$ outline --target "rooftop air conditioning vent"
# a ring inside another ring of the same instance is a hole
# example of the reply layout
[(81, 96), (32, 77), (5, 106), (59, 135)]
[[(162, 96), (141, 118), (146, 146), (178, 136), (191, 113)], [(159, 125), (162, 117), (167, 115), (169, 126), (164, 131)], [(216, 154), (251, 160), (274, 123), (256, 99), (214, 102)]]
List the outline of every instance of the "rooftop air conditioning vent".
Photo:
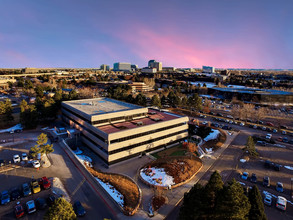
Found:
[(155, 112), (149, 112), (149, 114), (154, 115), (158, 113)]
[(141, 121), (139, 121), (135, 124), (138, 126), (144, 125), (143, 124), (143, 122)]
[(161, 121), (163, 119), (159, 118), (154, 118), (153, 120), (157, 122), (157, 121)]

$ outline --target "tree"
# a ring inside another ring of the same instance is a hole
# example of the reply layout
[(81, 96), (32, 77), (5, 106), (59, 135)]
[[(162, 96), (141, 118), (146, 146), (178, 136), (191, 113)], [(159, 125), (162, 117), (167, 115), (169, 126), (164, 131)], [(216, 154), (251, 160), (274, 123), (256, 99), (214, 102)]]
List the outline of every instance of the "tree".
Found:
[(249, 192), (248, 196), (251, 206), (249, 213), (249, 219), (252, 220), (266, 220), (267, 218), (264, 211), (264, 206), (263, 202), (262, 197), (257, 186), (255, 184)]
[(155, 96), (152, 96), (151, 103), (152, 106), (156, 106), (160, 108), (161, 108), (161, 102), (158, 96), (157, 95), (153, 95)]
[(54, 152), (53, 145), (54, 144), (45, 144), (48, 142), (48, 138), (46, 134), (45, 133), (41, 133), (38, 137), (38, 139), (35, 146), (31, 147), (32, 155), (34, 157), (36, 157), (38, 153), (49, 155), (47, 154)]
[(223, 189), (218, 198), (216, 210), (217, 215), (217, 219), (237, 219), (241, 220), (248, 219), (248, 217), (249, 211), (251, 206), (247, 197), (244, 195), (242, 186), (234, 179), (230, 182), (229, 182), (228, 186), (224, 186)]
[(182, 220), (186, 220), (197, 219), (204, 214), (203, 211), (203, 204), (201, 200), (202, 197), (204, 193), (204, 187), (198, 183), (194, 185), (189, 192), (184, 194), (183, 204), (180, 209), (179, 215), (179, 219)]
[(191, 107), (195, 108), (197, 110), (201, 110), (202, 106), (202, 101), (198, 94), (196, 93), (194, 93), (193, 96), (189, 97), (188, 100), (188, 105)]
[(64, 199), (62, 198), (58, 198), (49, 209), (46, 213), (44, 217), (44, 220), (61, 220), (59, 219), (66, 220), (72, 220), (77, 219), (76, 215), (71, 204)]
[(146, 98), (143, 94), (139, 93), (136, 97), (135, 99), (135, 103), (139, 105), (144, 106), (146, 105)]
[(14, 117), (12, 115), (12, 105), (10, 99), (6, 99), (5, 102), (4, 106), (5, 108), (5, 115), (4, 120), (8, 123), (13, 120), (14, 120)]
[(37, 126), (38, 122), (38, 114), (34, 105), (28, 105), (28, 103), (24, 100), (22, 100), (20, 104), (20, 110), (21, 108), (20, 117), (20, 121), (23, 127), (28, 128), (34, 128)]
[(256, 156), (254, 157), (258, 156), (258, 153), (256, 152), (255, 145), (254, 141), (252, 136), (249, 136), (247, 140), (246, 147), (247, 150), (251, 156)]

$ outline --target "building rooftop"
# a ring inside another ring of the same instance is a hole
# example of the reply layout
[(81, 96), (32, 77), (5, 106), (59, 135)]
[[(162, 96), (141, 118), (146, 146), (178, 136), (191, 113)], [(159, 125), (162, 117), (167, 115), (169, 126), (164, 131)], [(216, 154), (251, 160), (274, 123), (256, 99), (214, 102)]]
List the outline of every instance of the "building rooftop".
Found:
[(107, 125), (96, 127), (99, 129), (104, 132), (108, 134), (117, 132), (122, 131), (128, 129), (136, 128), (161, 122), (170, 120), (182, 117), (183, 116), (176, 115), (172, 113), (165, 112), (161, 112), (157, 110), (152, 109), (148, 109), (148, 117), (140, 119), (133, 120), (131, 121), (118, 123)]
[(106, 114), (107, 113), (123, 111), (136, 109), (145, 108), (140, 106), (120, 101), (108, 98), (97, 98), (93, 99), (86, 99), (63, 102), (70, 106), (80, 111), (85, 113), (85, 114), (93, 116), (94, 115)]
[(245, 93), (250, 94), (270, 95), (293, 95), (293, 93), (291, 92), (284, 91), (278, 90), (267, 89), (249, 88), (225, 88), (213, 87), (212, 89), (225, 92)]

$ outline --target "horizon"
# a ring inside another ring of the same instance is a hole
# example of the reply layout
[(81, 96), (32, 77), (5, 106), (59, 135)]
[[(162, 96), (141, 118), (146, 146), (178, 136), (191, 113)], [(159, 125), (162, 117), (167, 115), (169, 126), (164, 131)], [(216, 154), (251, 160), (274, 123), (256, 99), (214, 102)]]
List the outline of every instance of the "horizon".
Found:
[[(130, 62), (144, 68), (149, 60), (154, 59), (163, 63), (163, 67), (190, 68), (200, 68), (207, 65), (220, 69), (291, 70), (293, 57), (293, 15), (290, 10), (293, 2), (289, 0), (282, 0), (282, 5), (278, 2), (262, 0), (256, 2), (251, 0), (245, 2), (228, 0), (194, 1), (189, 0), (183, 1), (176, 0), (164, 1), (139, 1), (129, 0), (122, 2), (115, 0), (100, 3), (92, 0), (87, 1), (86, 3), (74, 0), (55, 1), (37, 1), (30, 0), (15, 3), (8, 0), (2, 0), (0, 11), (0, 68), (20, 68), (20, 66), (39, 68), (97, 68), (102, 64), (106, 64), (112, 67), (114, 62)], [(10, 12), (14, 11), (14, 17)]]

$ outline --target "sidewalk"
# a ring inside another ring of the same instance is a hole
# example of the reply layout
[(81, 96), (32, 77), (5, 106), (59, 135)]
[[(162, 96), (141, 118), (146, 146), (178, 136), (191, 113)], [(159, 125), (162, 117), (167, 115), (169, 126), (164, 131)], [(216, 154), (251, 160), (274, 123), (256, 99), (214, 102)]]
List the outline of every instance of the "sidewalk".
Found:
[[(182, 185), (182, 186), (171, 190), (165, 191), (165, 195), (168, 197), (169, 203), (160, 208), (158, 213), (153, 217), (151, 219), (159, 220), (165, 218), (184, 197), (184, 193), (189, 191), (202, 177), (210, 168), (224, 151), (225, 151), (230, 144), (238, 134), (235, 131), (233, 135), (227, 135), (226, 141), (223, 146), (211, 155), (205, 156), (202, 159), (203, 163), (203, 167), (199, 172), (191, 181), (186, 184)], [(130, 217), (128, 216), (120, 215), (118, 219), (131, 219), (129, 218), (138, 219), (150, 219), (147, 215), (148, 206), (147, 206), (150, 201), (142, 202), (142, 206), (135, 215)], [(152, 194), (152, 189), (150, 189), (145, 192), (146, 187), (144, 187), (143, 192), (143, 197), (147, 197), (151, 198)], [(137, 182), (141, 186), (141, 182)], [(147, 194), (151, 193), (151, 196)]]

